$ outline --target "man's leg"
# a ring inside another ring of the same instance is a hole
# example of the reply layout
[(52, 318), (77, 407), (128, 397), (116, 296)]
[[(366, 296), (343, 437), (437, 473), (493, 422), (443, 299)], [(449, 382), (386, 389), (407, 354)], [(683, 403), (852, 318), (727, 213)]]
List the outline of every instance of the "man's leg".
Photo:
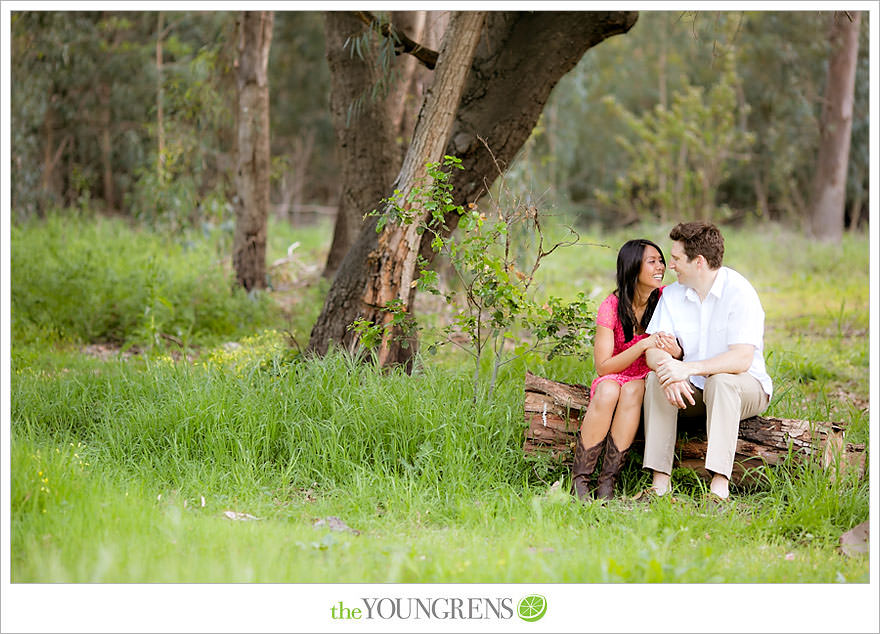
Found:
[[(669, 402), (655, 372), (650, 372), (645, 379), (644, 413), (645, 431), (645, 449), (643, 467), (653, 470), (653, 487), (658, 494), (665, 494), (669, 489), (669, 478), (672, 468), (676, 438), (678, 416), (680, 412), (689, 412), (694, 406), (683, 411)], [(700, 407), (699, 390), (695, 389), (694, 397)]]
[(732, 471), (736, 448), (740, 420), (759, 414), (767, 408), (769, 399), (756, 379), (747, 373), (740, 374), (718, 374), (707, 378), (703, 396), (707, 414), (707, 434), (708, 440), (705, 467), (714, 474), (709, 488), (716, 495), (722, 498), (728, 497), (728, 484)]

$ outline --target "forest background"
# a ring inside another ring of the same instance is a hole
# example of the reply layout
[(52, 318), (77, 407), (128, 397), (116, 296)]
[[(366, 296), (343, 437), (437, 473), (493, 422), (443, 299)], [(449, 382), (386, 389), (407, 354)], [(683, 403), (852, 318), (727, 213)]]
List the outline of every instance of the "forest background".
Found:
[[(345, 155), (338, 143), (340, 120), (351, 126), (393, 92), (404, 60), (364, 23), (341, 49), (348, 58), (369, 60), (373, 74), (341, 111), (332, 109), (327, 18), (321, 12), (275, 11), (267, 67), (270, 155), (266, 269), (257, 289), (243, 287), (233, 262), (241, 191), (237, 180), (238, 12), (12, 12), (10, 23), (9, 229), (11, 236), (11, 522), (13, 581), (172, 581), (568, 582), (869, 581), (867, 560), (840, 562), (835, 539), (869, 515), (867, 481), (850, 479), (831, 485), (821, 471), (791, 467), (792, 478), (770, 476), (733, 524), (746, 538), (740, 549), (732, 537), (695, 554), (674, 509), (654, 509), (640, 524), (626, 508), (580, 513), (556, 496), (552, 483), (564, 475), (551, 464), (521, 457), (523, 366), (559, 380), (588, 383), (590, 359), (526, 356), (501, 371), (495, 396), (493, 358), (478, 366), (477, 388), (449, 345), (433, 357), (417, 357), (413, 376), (375, 372), (332, 350), (321, 362), (302, 358), (341, 259), (330, 246), (344, 202)], [(861, 13), (843, 207), (832, 231), (821, 229), (814, 200), (829, 72), (834, 50), (831, 11), (642, 11), (632, 28), (591, 48), (556, 85), (536, 125), (491, 195), (515, 209), (540, 210), (548, 239), (564, 241), (570, 225), (586, 246), (551, 256), (541, 265), (536, 303), (584, 289), (592, 302), (612, 289), (613, 251), (625, 238), (644, 233), (660, 242), (678, 219), (706, 218), (722, 225), (735, 266), (773, 292), (772, 369), (786, 387), (773, 406), (776, 415), (848, 422), (853, 441), (868, 442), (868, 232), (870, 228), (869, 67), (873, 13)], [(227, 554), (228, 529), (213, 536), (215, 515), (245, 511), (270, 519)], [(726, 520), (705, 518), (698, 481), (680, 473), (689, 529), (723, 534)], [(423, 350), (430, 350), (453, 312), (425, 291), (420, 306)], [(376, 173), (405, 155), (426, 81), (422, 82), (395, 139), (397, 157), (374, 159)], [(570, 525), (591, 529), (599, 556), (559, 548)], [(527, 226), (511, 226), (520, 269), (535, 255)], [(312, 539), (314, 516), (344, 518), (354, 528)], [(507, 548), (487, 539), (500, 516), (510, 517)], [(631, 495), (644, 483), (634, 464), (623, 486)], [(462, 403), (474, 402), (481, 412), (443, 420)], [(705, 560), (721, 564), (720, 577), (701, 573)], [(361, 399), (382, 423), (358, 415)], [(446, 284), (455, 273), (437, 263), (438, 278)], [(405, 534), (403, 550), (381, 534)], [(284, 546), (255, 557), (268, 539)], [(645, 531), (664, 536), (644, 549)], [(341, 441), (353, 431), (365, 435), (358, 443)], [(426, 17), (445, 25), (449, 11)], [(772, 565), (748, 552), (769, 551)], [(760, 520), (782, 504), (789, 511)]]
[[(828, 12), (662, 12), (644, 12), (632, 32), (594, 48), (560, 81), (511, 175), (537, 194), (552, 190), (554, 203), (585, 224), (599, 221), (608, 227), (672, 215), (667, 195), (676, 185), (691, 194), (677, 201), (679, 214), (696, 215), (705, 189), (712, 190), (711, 218), (720, 222), (750, 219), (777, 221), (808, 230), (809, 205), (820, 131), (821, 109), (831, 51)], [(220, 226), (231, 220), (234, 121), (229, 108), (235, 100), (233, 16), (222, 12), (193, 13), (33, 12), (14, 16), (12, 23), (13, 76), (29, 80), (12, 82), (12, 207), (16, 221), (45, 215), (50, 209), (83, 206), (138, 219), (157, 227)], [(324, 47), (324, 26), (320, 12), (288, 12), (276, 14), (268, 68), (271, 121), (273, 214), (297, 222), (330, 212), (338, 204), (340, 167), (328, 101), (330, 78)], [(864, 227), (868, 217), (869, 27), (867, 18), (860, 28), (852, 122), (852, 140), (846, 182), (846, 228)], [(682, 180), (693, 179), (706, 155), (719, 162), (702, 187)], [(380, 84), (351, 103), (352, 114), (388, 87)], [(682, 137), (696, 134), (695, 143), (683, 152)], [(675, 113), (671, 120), (655, 113), (658, 106)], [(671, 176), (653, 192), (642, 192), (663, 179), (666, 170)], [(647, 157), (636, 160), (640, 149), (658, 153)]]

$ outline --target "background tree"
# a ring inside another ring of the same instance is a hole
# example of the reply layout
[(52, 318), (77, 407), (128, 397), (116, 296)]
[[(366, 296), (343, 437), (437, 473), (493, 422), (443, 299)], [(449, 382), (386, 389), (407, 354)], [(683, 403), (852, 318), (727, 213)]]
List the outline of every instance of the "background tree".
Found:
[(268, 71), (270, 84), (271, 136), (273, 168), (272, 197), (275, 217), (296, 224), (314, 221), (318, 212), (330, 213), (338, 194), (341, 163), (335, 150), (334, 131), (328, 103), (330, 76), (325, 56), (323, 15), (318, 12), (282, 11), (275, 13), (273, 35)]
[(628, 212), (631, 223), (653, 217), (664, 223), (671, 219), (717, 221), (729, 216), (730, 210), (718, 204), (716, 199), (720, 184), (729, 176), (732, 166), (750, 160), (750, 147), (755, 137), (743, 129), (741, 122), (748, 110), (747, 104), (738, 104), (737, 94), (743, 88), (736, 71), (733, 51), (728, 51), (716, 82), (708, 91), (685, 84), (682, 90), (673, 90), (670, 107), (659, 104), (639, 117), (625, 109), (611, 95), (604, 100), (610, 105), (609, 120), (619, 117), (626, 121), (628, 136), (617, 138), (631, 161), (630, 171), (616, 180), (614, 192), (596, 191), (596, 198), (607, 207), (608, 213)]
[[(235, 157), (235, 58), (234, 15), (222, 12), (164, 11), (161, 30), (158, 12), (15, 11), (11, 15), (11, 187), (13, 216), (18, 220), (71, 208), (120, 213), (176, 234), (188, 226), (221, 233), (232, 241)], [(755, 135), (748, 163), (732, 163), (714, 193), (719, 218), (729, 222), (762, 218), (810, 229), (809, 211), (831, 42), (828, 37), (829, 11), (647, 12), (627, 38), (615, 38), (582, 59), (559, 82), (520, 151), (504, 160), (508, 183), (537, 192), (582, 224), (614, 225), (627, 216), (604, 207), (594, 191), (613, 191), (618, 178), (634, 172), (633, 160), (614, 138), (631, 133), (623, 119), (609, 118), (603, 99), (608, 95), (639, 119), (688, 85), (708, 92), (718, 81), (726, 54), (733, 52), (738, 76), (736, 130)], [(325, 58), (323, 13), (291, 11), (277, 14), (269, 70), (272, 109), (272, 199), (276, 214), (299, 223), (311, 212), (332, 213), (339, 199), (344, 154), (337, 153), (328, 99), (331, 75)], [(867, 13), (861, 15), (845, 205), (846, 225), (856, 230), (867, 223), (869, 194), (869, 29)], [(432, 72), (420, 63), (404, 95), (417, 113), (423, 95), (412, 84), (427, 86)], [(414, 40), (418, 20), (406, 28), (404, 18), (417, 17), (418, 11), (376, 15)], [(421, 44), (436, 51), (427, 38), (448, 12), (427, 12)], [(400, 161), (412, 136), (404, 125), (394, 138)], [(415, 59), (410, 55), (389, 56), (388, 78), (402, 77), (398, 62)], [(520, 87), (512, 84), (505, 98), (519, 99)], [(465, 186), (484, 184), (464, 174)], [(492, 12), (489, 25), (508, 14)], [(360, 222), (364, 209), (351, 214)], [(358, 39), (371, 29), (363, 24)], [(549, 45), (558, 35), (546, 33)]]
[(142, 126), (147, 117), (153, 87), (142, 81), (122, 83), (119, 78), (140, 76), (149, 57), (149, 50), (143, 44), (155, 25), (142, 14), (119, 14), (111, 12), (14, 12), (11, 17), (13, 63), (11, 144), (12, 158), (12, 201), (16, 218), (42, 214), (51, 208), (103, 201), (103, 207), (117, 211), (124, 190), (131, 184), (131, 166), (137, 163), (146, 134)]
[(833, 12), (831, 20), (830, 35), (831, 51), (823, 102), (819, 148), (815, 172), (810, 213), (812, 236), (828, 241), (839, 242), (843, 231), (847, 176), (853, 113), (853, 101), (859, 42), (860, 12)]
[[(633, 217), (608, 209), (596, 196), (594, 191), (614, 191), (617, 180), (640, 166), (614, 138), (632, 136), (624, 119), (610, 118), (604, 100), (607, 95), (637, 117), (644, 116), (672, 94), (683, 91), (686, 84), (708, 91), (720, 80), (726, 54), (734, 53), (736, 71), (741, 80), (736, 96), (738, 130), (755, 135), (748, 163), (733, 163), (716, 190), (719, 220), (765, 219), (806, 226), (822, 103), (821, 95), (829, 57), (828, 12), (809, 11), (689, 12), (646, 12), (626, 39), (613, 39), (583, 58), (553, 93), (542, 118), (507, 179), (524, 181), (535, 191), (553, 190), (557, 204), (584, 224), (613, 225)], [(869, 54), (867, 25), (863, 15), (856, 77), (847, 216), (865, 222), (867, 206)]]
[(241, 13), (237, 25), (238, 74), (237, 143), (238, 161), (236, 175), (237, 194), (235, 207), (236, 219), (233, 247), (233, 264), (238, 283), (249, 291), (266, 287), (266, 231), (269, 203), (270, 151), (269, 89), (267, 75), (267, 68), (272, 37), (273, 12), (254, 12), (246, 11)]

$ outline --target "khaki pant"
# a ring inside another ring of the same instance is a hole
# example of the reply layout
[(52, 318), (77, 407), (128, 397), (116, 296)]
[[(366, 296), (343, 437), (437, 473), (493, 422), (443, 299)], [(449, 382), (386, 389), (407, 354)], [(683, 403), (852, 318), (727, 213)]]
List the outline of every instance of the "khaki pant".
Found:
[(730, 478), (734, 461), (740, 420), (762, 413), (769, 406), (769, 398), (757, 380), (747, 373), (737, 374), (718, 374), (707, 377), (704, 390), (694, 388), (694, 399), (697, 403), (682, 410), (668, 401), (655, 372), (647, 374), (644, 401), (645, 446), (643, 467), (667, 474), (671, 474), (679, 415), (689, 417), (705, 415), (708, 441), (705, 465), (707, 470)]

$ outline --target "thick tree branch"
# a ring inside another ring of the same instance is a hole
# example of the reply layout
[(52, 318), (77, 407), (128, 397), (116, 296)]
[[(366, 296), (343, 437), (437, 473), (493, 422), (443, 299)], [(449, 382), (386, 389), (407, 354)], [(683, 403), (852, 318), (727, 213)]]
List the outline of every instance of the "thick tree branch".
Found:
[(406, 53), (412, 55), (428, 68), (434, 70), (438, 57), (438, 52), (429, 49), (412, 40), (403, 32), (395, 28), (388, 22), (382, 23), (369, 11), (359, 11), (355, 14), (366, 24), (385, 37), (393, 40), (396, 53)]

